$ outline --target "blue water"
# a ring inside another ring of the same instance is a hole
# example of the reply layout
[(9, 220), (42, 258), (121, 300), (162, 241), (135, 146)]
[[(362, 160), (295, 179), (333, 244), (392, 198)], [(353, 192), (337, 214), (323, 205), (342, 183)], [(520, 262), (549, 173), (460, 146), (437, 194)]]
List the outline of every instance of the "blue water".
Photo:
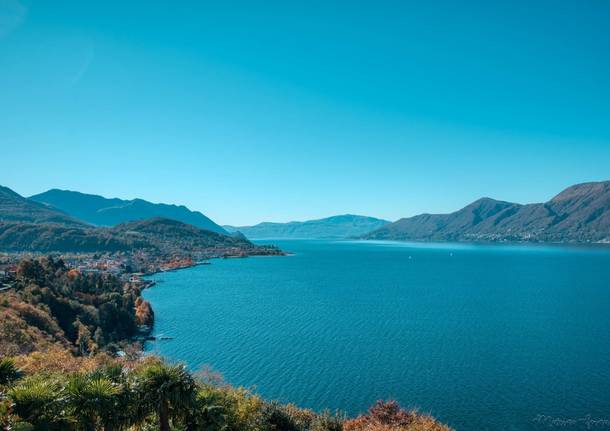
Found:
[(585, 417), (610, 420), (610, 253), (609, 249), (542, 246), (515, 246), (309, 241), (276, 241), (282, 249), (296, 253), (292, 256), (215, 260), (211, 265), (152, 276), (161, 283), (144, 293), (156, 312), (155, 332), (175, 339), (149, 343), (146, 350), (188, 363), (195, 370), (208, 363), (232, 384), (253, 387), (263, 396), (317, 409), (340, 409), (355, 415), (380, 398), (393, 398), (408, 406), (430, 413), (459, 430), (535, 430), (558, 428), (535, 418), (539, 415), (578, 421), (560, 429), (586, 429)]

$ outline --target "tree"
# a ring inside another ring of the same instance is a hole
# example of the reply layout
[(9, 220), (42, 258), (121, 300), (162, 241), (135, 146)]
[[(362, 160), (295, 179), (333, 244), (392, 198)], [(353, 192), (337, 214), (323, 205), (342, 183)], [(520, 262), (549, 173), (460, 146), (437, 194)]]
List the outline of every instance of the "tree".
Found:
[(74, 325), (77, 329), (77, 334), (76, 346), (77, 344), (79, 355), (83, 356), (89, 353), (92, 343), (91, 333), (89, 329), (86, 325), (82, 324), (78, 317)]
[(95, 331), (93, 336), (93, 340), (97, 349), (104, 344), (104, 338), (102, 329), (98, 326)]
[(22, 374), (20, 370), (16, 366), (14, 362), (11, 358), (0, 358), (0, 386), (6, 386), (11, 384), (20, 378)]
[(220, 431), (226, 428), (227, 422), (226, 408), (220, 404), (214, 393), (203, 388), (198, 391), (193, 404), (185, 414), (183, 421), (186, 431), (204, 430), (209, 431)]
[(194, 405), (197, 389), (195, 381), (183, 365), (170, 365), (159, 363), (146, 366), (139, 374), (137, 388), (141, 398), (142, 405), (147, 407), (150, 412), (155, 412), (158, 417), (160, 431), (170, 431), (169, 422), (171, 418), (186, 416)]
[(119, 424), (117, 418), (122, 407), (120, 404), (120, 395), (121, 391), (118, 385), (107, 378), (80, 374), (76, 374), (70, 378), (66, 390), (66, 398), (71, 416), (77, 419), (77, 428), (87, 431), (96, 429), (100, 423), (105, 431), (109, 431)]
[(299, 427), (293, 417), (287, 413), (285, 407), (274, 401), (265, 405), (261, 412), (262, 416), (263, 428), (272, 431), (299, 431)]
[(62, 395), (62, 384), (55, 376), (39, 375), (26, 378), (8, 392), (9, 398), (14, 402), (13, 411), (22, 419), (33, 425), (33, 430), (63, 430), (67, 429), (67, 421), (63, 414), (64, 410), (64, 401)]

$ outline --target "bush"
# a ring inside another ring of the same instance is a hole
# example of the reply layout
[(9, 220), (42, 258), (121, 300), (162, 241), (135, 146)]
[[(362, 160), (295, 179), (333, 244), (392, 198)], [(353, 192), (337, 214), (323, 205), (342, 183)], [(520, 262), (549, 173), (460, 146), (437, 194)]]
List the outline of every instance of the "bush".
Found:
[(333, 415), (329, 411), (325, 411), (320, 414), (316, 416), (312, 422), (311, 427), (311, 431), (343, 431), (344, 416), (340, 414)]
[[(158, 358), (149, 356), (135, 361), (115, 359), (102, 355), (91, 357), (79, 357), (58, 350), (48, 353), (38, 353), (19, 358), (15, 363), (9, 360), (0, 360), (0, 378), (6, 385), (8, 399), (0, 400), (0, 424), (10, 430), (89, 431), (113, 430), (234, 431), (451, 431), (431, 417), (403, 409), (395, 402), (377, 402), (366, 415), (346, 420), (344, 415), (327, 412), (318, 413), (289, 404), (265, 401), (247, 389), (231, 387), (223, 384), (198, 381), (183, 366), (166, 364)], [(22, 365), (26, 376), (22, 378), (18, 368)]]
[(64, 415), (65, 401), (62, 395), (63, 382), (59, 376), (41, 374), (28, 377), (21, 382), (9, 392), (9, 396), (14, 403), (13, 412), (26, 422), (32, 425), (34, 430), (61, 430), (66, 429), (67, 421)]
[(377, 401), (369, 410), (368, 414), (359, 416), (357, 418), (344, 421), (343, 428), (344, 431), (444, 431), (450, 431), (450, 428), (438, 422), (430, 416), (420, 414), (415, 411), (407, 411), (401, 408), (396, 401)]
[(260, 423), (263, 430), (276, 431), (304, 431), (297, 422), (287, 411), (285, 407), (274, 401), (270, 403), (266, 403), (261, 411)]

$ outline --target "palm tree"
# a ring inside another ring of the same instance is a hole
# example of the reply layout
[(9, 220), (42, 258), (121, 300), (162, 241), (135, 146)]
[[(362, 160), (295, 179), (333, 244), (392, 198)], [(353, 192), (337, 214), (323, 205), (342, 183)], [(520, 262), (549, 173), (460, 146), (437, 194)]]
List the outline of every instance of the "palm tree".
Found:
[(13, 412), (25, 421), (33, 425), (35, 430), (65, 430), (67, 427), (67, 421), (64, 415), (64, 406), (62, 394), (62, 382), (53, 376), (35, 376), (27, 378), (22, 381), (8, 392), (9, 397), (13, 403)]
[(13, 360), (5, 357), (0, 359), (0, 386), (6, 386), (11, 384), (20, 378), (21, 378), (22, 374), (20, 370), (16, 366)]
[(197, 388), (196, 382), (183, 365), (169, 365), (161, 363), (156, 363), (146, 367), (140, 372), (138, 382), (138, 391), (144, 406), (157, 413), (160, 431), (170, 431), (169, 418), (187, 415), (190, 408), (194, 405)]
[(114, 363), (99, 368), (90, 375), (93, 378), (102, 378), (111, 382), (118, 388), (118, 393), (115, 397), (115, 402), (119, 407), (114, 409), (102, 416), (102, 422), (106, 431), (120, 429), (126, 426), (138, 424), (146, 418), (138, 413), (142, 410), (138, 408), (137, 392), (133, 390), (133, 385), (134, 377), (125, 371), (125, 370), (120, 364)]
[(226, 408), (220, 404), (215, 394), (201, 387), (196, 396), (193, 404), (183, 418), (183, 424), (186, 431), (204, 430), (209, 431), (222, 431), (227, 426), (227, 419)]
[(77, 427), (86, 431), (95, 430), (100, 423), (105, 431), (109, 431), (120, 425), (119, 417), (122, 407), (120, 402), (121, 388), (115, 383), (105, 377), (77, 374), (70, 378), (66, 387), (66, 399), (72, 416), (77, 419)]

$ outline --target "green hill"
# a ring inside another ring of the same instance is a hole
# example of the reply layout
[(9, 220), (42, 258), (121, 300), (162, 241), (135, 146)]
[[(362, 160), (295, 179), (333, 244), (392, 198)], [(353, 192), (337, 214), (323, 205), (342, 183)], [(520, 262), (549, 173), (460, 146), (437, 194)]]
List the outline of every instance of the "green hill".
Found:
[(255, 245), (242, 236), (233, 236), (204, 229), (175, 220), (160, 217), (123, 223), (113, 227), (97, 227), (81, 222), (53, 208), (24, 198), (6, 187), (1, 187), (0, 192), (0, 251), (57, 252), (131, 252), (140, 250), (167, 255), (171, 254), (178, 255), (193, 253), (248, 255), (263, 254), (281, 254), (279, 250), (273, 247), (263, 247)]

